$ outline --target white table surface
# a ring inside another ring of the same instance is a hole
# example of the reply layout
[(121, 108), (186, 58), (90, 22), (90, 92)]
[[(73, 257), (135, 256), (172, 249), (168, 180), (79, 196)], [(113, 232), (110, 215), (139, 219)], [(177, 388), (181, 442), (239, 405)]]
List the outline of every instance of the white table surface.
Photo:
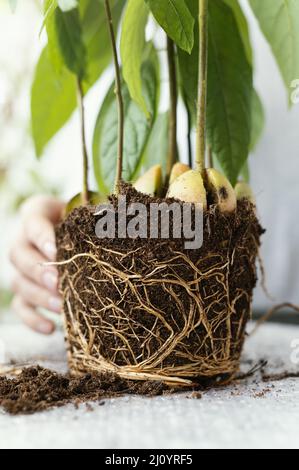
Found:
[[(28, 416), (10, 416), (0, 409), (0, 449), (11, 448), (102, 448), (106, 449), (147, 448), (207, 448), (299, 448), (299, 379), (288, 379), (268, 383), (260, 382), (257, 376), (221, 389), (207, 391), (203, 393), (202, 399), (190, 399), (190, 394), (184, 393), (173, 396), (148, 398), (126, 396), (122, 398), (105, 400), (104, 407), (94, 403), (90, 412), (84, 404), (77, 409), (72, 405)], [(20, 325), (0, 325), (0, 359), (36, 362), (62, 370), (66, 368), (62, 333), (58, 332), (47, 338), (34, 333)], [(298, 371), (299, 366), (294, 359), (299, 359), (299, 354), (295, 355), (291, 345), (297, 338), (299, 346), (299, 327), (268, 324), (247, 340), (242, 369), (250, 369), (249, 360), (256, 362), (261, 359), (268, 360), (267, 372)]]

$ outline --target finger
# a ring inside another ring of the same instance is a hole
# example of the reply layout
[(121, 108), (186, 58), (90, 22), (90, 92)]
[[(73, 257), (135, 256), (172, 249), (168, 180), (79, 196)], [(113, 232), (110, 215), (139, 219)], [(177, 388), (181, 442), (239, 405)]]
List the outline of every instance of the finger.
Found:
[(19, 273), (28, 278), (36, 284), (44, 287), (54, 294), (58, 295), (58, 273), (55, 267), (43, 266), (47, 261), (47, 259), (41, 255), (41, 253), (28, 244), (19, 239), (13, 245), (10, 251), (10, 259), (12, 263), (18, 271)]
[(47, 259), (51, 261), (55, 261), (56, 257), (56, 248), (54, 228), (52, 223), (50, 221), (39, 215), (35, 215), (27, 219), (24, 225), (24, 228), (26, 239), (42, 253)]
[(36, 331), (43, 334), (51, 334), (55, 330), (55, 326), (53, 322), (44, 318), (40, 315), (29, 305), (19, 296), (17, 295), (14, 299), (12, 304), (12, 308), (24, 323), (31, 328)]
[(47, 290), (40, 287), (32, 282), (28, 279), (19, 275), (17, 275), (13, 281), (12, 286), (13, 291), (17, 294), (21, 296), (26, 303), (34, 307), (42, 307), (56, 313), (60, 313), (62, 309), (62, 302), (60, 298), (49, 293)]
[(36, 246), (38, 249), (48, 260), (55, 261), (56, 257), (56, 246), (54, 226), (60, 220), (64, 204), (56, 199), (42, 196), (38, 196), (29, 200), (23, 207), (22, 210), (23, 215), (25, 236), (32, 245)]
[(61, 220), (62, 216), (63, 208), (66, 206), (63, 202), (56, 198), (42, 195), (38, 195), (30, 198), (23, 204), (22, 209), (22, 214), (24, 218), (33, 215), (37, 213), (42, 216), (49, 220), (55, 224)]

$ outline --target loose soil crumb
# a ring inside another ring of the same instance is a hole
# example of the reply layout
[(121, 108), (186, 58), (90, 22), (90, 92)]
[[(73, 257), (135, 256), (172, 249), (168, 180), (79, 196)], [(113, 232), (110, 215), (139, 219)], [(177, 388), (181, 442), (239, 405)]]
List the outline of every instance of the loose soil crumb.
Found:
[(143, 383), (121, 379), (114, 374), (107, 373), (97, 374), (86, 374), (82, 376), (74, 378), (67, 374), (63, 375), (42, 367), (37, 366), (23, 369), (21, 374), (17, 378), (0, 377), (0, 405), (4, 410), (13, 415), (22, 414), (30, 414), (73, 403), (76, 408), (82, 403), (87, 403), (87, 411), (92, 411), (92, 406), (86, 402), (99, 402), (99, 405), (104, 405), (103, 398), (117, 397), (125, 394), (134, 394), (139, 393), (149, 396), (154, 396), (159, 395), (166, 391), (170, 393), (170, 389), (166, 385), (159, 382), (147, 382)]
[[(0, 406), (7, 412), (13, 415), (24, 414), (31, 414), (71, 404), (78, 410), (80, 404), (86, 403), (86, 411), (90, 412), (94, 409), (89, 402), (93, 402), (104, 407), (106, 398), (115, 398), (126, 395), (141, 395), (149, 397), (177, 393), (177, 389), (166, 383), (157, 381), (140, 381), (124, 379), (113, 373), (89, 373), (76, 377), (69, 374), (60, 374), (52, 370), (37, 366), (25, 367), (17, 377), (0, 376)], [(207, 380), (183, 390), (192, 392), (188, 398), (198, 399), (203, 398), (199, 390), (207, 390), (218, 385), (212, 380)]]
[[(26, 414), (31, 414), (71, 404), (78, 410), (80, 404), (85, 403), (87, 413), (95, 410), (89, 402), (93, 402), (104, 407), (106, 398), (115, 398), (125, 395), (138, 395), (151, 396), (168, 395), (178, 392), (176, 388), (161, 382), (153, 381), (143, 382), (123, 379), (114, 374), (108, 373), (89, 373), (76, 378), (68, 374), (60, 374), (54, 371), (37, 366), (24, 368), (18, 377), (0, 377), (0, 406), (7, 412), (13, 415)], [(198, 390), (207, 390), (217, 385), (211, 381), (207, 381), (189, 389), (191, 393), (186, 398), (193, 399), (202, 399), (202, 393)], [(290, 378), (299, 378), (299, 372), (284, 372), (280, 374), (262, 375), (262, 382), (278, 381)], [(274, 390), (274, 384), (260, 391), (256, 389), (252, 390), (254, 398), (264, 398), (266, 394)], [(231, 396), (240, 396), (240, 391), (231, 391)]]
[(199, 392), (195, 391), (193, 392), (192, 392), (190, 396), (187, 398), (196, 399), (200, 399), (202, 398), (202, 394)]
[(264, 398), (266, 395), (267, 394), (271, 392), (272, 391), (268, 388), (262, 390), (261, 391), (254, 394), (253, 397), (256, 398)]
[(86, 403), (85, 407), (86, 405), (86, 409), (89, 413), (90, 412), (94, 411), (94, 408), (89, 404), (91, 403)]

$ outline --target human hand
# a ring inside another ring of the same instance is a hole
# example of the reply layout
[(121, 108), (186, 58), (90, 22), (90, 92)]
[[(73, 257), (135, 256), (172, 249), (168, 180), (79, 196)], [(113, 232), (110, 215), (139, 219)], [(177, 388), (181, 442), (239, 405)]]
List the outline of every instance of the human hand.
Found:
[(44, 263), (55, 261), (56, 257), (56, 248), (54, 226), (61, 218), (64, 204), (54, 197), (42, 196), (36, 196), (27, 200), (22, 209), (22, 225), (16, 240), (10, 250), (10, 259), (16, 269), (16, 274), (13, 280), (12, 287), (15, 294), (13, 302), (13, 308), (20, 318), (31, 328), (43, 334), (51, 334), (55, 328), (55, 324), (38, 313), (38, 308), (42, 307), (53, 312), (60, 313), (62, 304), (58, 291), (58, 272), (54, 266), (45, 266)]

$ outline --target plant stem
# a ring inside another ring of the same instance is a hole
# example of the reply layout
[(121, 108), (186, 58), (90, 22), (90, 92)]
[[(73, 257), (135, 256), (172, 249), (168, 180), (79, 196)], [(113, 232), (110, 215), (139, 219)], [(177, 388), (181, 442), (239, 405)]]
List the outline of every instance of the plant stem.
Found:
[(205, 167), (206, 134), (206, 113), (207, 91), (208, 46), (208, 0), (199, 0), (199, 63), (198, 86), (197, 120), (196, 156), (196, 167), (198, 171), (202, 172)]
[(83, 163), (83, 176), (82, 195), (82, 199), (83, 205), (87, 205), (89, 202), (89, 196), (88, 173), (88, 155), (86, 142), (85, 125), (85, 115), (84, 100), (84, 96), (82, 84), (81, 80), (77, 78), (78, 101), (78, 105), (80, 114), (81, 134), (82, 149)]
[(168, 147), (167, 170), (167, 179), (169, 178), (172, 168), (174, 164), (177, 160), (177, 99), (177, 79), (175, 57), (175, 50), (173, 41), (167, 36), (167, 54), (169, 77), (170, 106), (169, 132), (168, 139)]
[(105, 6), (108, 23), (111, 42), (113, 54), (115, 73), (115, 90), (118, 106), (118, 143), (117, 164), (115, 181), (114, 190), (116, 195), (120, 194), (119, 193), (119, 185), (122, 179), (123, 161), (124, 127), (124, 109), (122, 93), (121, 86), (121, 76), (116, 44), (116, 41), (113, 24), (109, 0), (105, 0)]
[(191, 136), (192, 126), (192, 120), (190, 111), (188, 105), (186, 106), (187, 114), (187, 135), (188, 153), (188, 164), (191, 169), (193, 165), (192, 144)]

